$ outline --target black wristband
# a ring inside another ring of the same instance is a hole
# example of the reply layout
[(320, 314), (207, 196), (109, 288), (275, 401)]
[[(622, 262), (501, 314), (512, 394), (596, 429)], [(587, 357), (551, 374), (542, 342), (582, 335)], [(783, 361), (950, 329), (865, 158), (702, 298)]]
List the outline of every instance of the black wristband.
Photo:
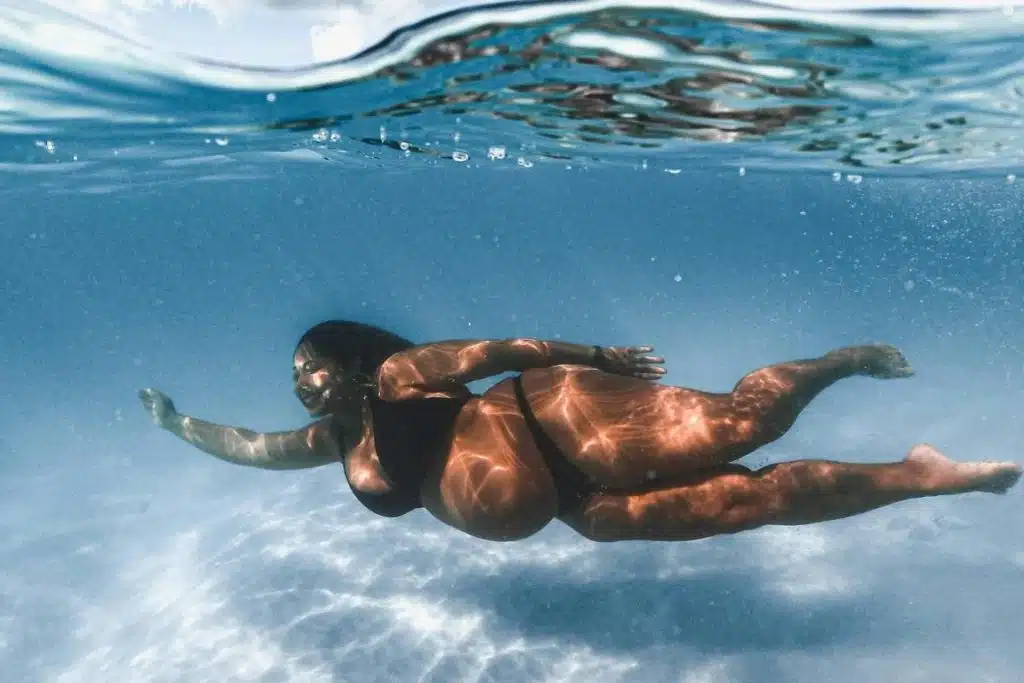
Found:
[(600, 369), (605, 369), (607, 365), (607, 360), (603, 352), (603, 348), (598, 345), (593, 345), (594, 354), (593, 367)]

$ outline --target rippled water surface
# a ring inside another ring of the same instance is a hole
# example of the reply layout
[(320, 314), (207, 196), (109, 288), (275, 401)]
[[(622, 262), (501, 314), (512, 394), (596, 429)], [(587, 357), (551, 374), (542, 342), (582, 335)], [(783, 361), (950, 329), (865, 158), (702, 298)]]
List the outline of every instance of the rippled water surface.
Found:
[(1022, 159), (1021, 120), (1022, 58), (1018, 14), (1011, 10), (808, 12), (748, 3), (683, 2), (645, 8), (598, 2), (508, 4), (450, 12), (395, 32), (375, 46), (348, 60), (292, 69), (243, 68), (158, 49), (50, 5), (20, 2), (0, 10), (0, 168), (9, 172), (74, 169), (75, 185), (110, 179), (140, 163), (169, 178), (195, 177), (195, 164), (220, 174), (256, 173), (262, 159), (326, 160), (344, 167), (398, 170), (429, 164), (456, 163), (530, 166), (547, 162), (581, 165), (614, 165), (671, 171), (692, 166), (926, 174), (961, 170), (1014, 174)]

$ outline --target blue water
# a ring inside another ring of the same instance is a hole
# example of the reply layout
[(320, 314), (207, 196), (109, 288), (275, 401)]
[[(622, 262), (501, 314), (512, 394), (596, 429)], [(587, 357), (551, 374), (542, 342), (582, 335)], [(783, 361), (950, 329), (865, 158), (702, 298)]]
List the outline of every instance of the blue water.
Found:
[[(326, 317), (351, 317), (387, 326), (416, 339), (533, 336), (603, 344), (652, 343), (667, 357), (670, 382), (722, 390), (755, 366), (880, 339), (903, 347), (919, 374), (909, 382), (848, 381), (819, 397), (785, 438), (748, 458), (751, 466), (801, 458), (894, 461), (915, 441), (932, 441), (955, 459), (1017, 459), (1024, 435), (1024, 205), (1020, 193), (1018, 12), (802, 14), (750, 3), (679, 5), (684, 11), (527, 7), (536, 17), (476, 40), (500, 52), (424, 67), (424, 46), (476, 31), (521, 6), (447, 15), (372, 45), (343, 44), (357, 59), (316, 65), (294, 9), (224, 17), (258, 33), (266, 50), (246, 44), (200, 9), (154, 7), (136, 17), (70, 14), (69, 4), (18, 1), (0, 12), (0, 409), (0, 672), (14, 682), (671, 681), (702, 683), (1020, 680), (1024, 565), (1021, 494), (925, 499), (822, 525), (762, 530), (691, 543), (590, 544), (556, 522), (528, 541), (499, 545), (461, 536), (419, 511), (395, 521), (374, 518), (354, 501), (339, 471), (267, 472), (230, 466), (191, 449), (152, 425), (134, 395), (143, 385), (164, 389), (184, 413), (268, 431), (304, 425), (305, 414), (290, 392), (290, 352), (302, 330)], [(586, 32), (647, 39), (612, 54), (554, 40), (523, 68), (526, 46)], [(449, 7), (383, 5), (408, 22)], [(778, 128), (756, 130), (787, 107), (808, 107)], [(669, 88), (685, 102), (675, 109), (649, 99)], [(365, 40), (388, 36), (365, 10)], [(473, 95), (473, 102), (437, 103), (437, 94)], [(254, 58), (226, 64), (233, 48)]]

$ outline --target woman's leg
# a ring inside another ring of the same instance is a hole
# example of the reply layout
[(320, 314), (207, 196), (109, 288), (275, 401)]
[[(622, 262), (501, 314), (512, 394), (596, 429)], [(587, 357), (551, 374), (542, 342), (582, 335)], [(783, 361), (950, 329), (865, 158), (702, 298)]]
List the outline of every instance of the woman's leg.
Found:
[(1013, 463), (955, 463), (928, 445), (917, 445), (901, 462), (880, 464), (855, 464), (808, 460), (778, 464), (753, 472), (736, 465), (727, 465), (675, 487), (636, 494), (597, 494), (563, 520), (586, 538), (599, 541), (634, 540), (690, 540), (747, 530), (766, 525), (800, 525), (847, 517), (911, 498), (979, 491), (1003, 493), (1019, 480), (1022, 468)]
[(835, 350), (819, 358), (776, 364), (749, 373), (727, 394), (713, 394), (576, 368), (524, 373), (524, 384), (538, 418), (569, 460), (600, 484), (620, 489), (673, 480), (683, 475), (734, 461), (783, 436), (814, 397), (840, 379), (860, 375), (884, 379), (909, 377), (914, 373), (901, 353), (890, 345), (862, 345)]
[(762, 445), (780, 437), (792, 427), (800, 413), (819, 393), (839, 380), (857, 375), (881, 379), (907, 378), (913, 375), (913, 369), (897, 347), (881, 344), (848, 347), (832, 351), (817, 359), (795, 361), (768, 366), (749, 373), (735, 387), (729, 396), (731, 413), (741, 420), (750, 421), (755, 443)]

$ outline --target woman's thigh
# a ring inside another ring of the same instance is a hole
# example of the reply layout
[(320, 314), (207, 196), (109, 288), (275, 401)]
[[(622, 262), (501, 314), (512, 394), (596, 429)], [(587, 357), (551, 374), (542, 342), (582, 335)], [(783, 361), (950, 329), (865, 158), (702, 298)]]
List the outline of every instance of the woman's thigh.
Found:
[(524, 374), (524, 388), (540, 423), (566, 457), (596, 482), (607, 487), (629, 489), (671, 479), (736, 459), (749, 452), (754, 423), (734, 411), (729, 394), (716, 394), (605, 373), (591, 369), (567, 366), (543, 370), (530, 370)]

